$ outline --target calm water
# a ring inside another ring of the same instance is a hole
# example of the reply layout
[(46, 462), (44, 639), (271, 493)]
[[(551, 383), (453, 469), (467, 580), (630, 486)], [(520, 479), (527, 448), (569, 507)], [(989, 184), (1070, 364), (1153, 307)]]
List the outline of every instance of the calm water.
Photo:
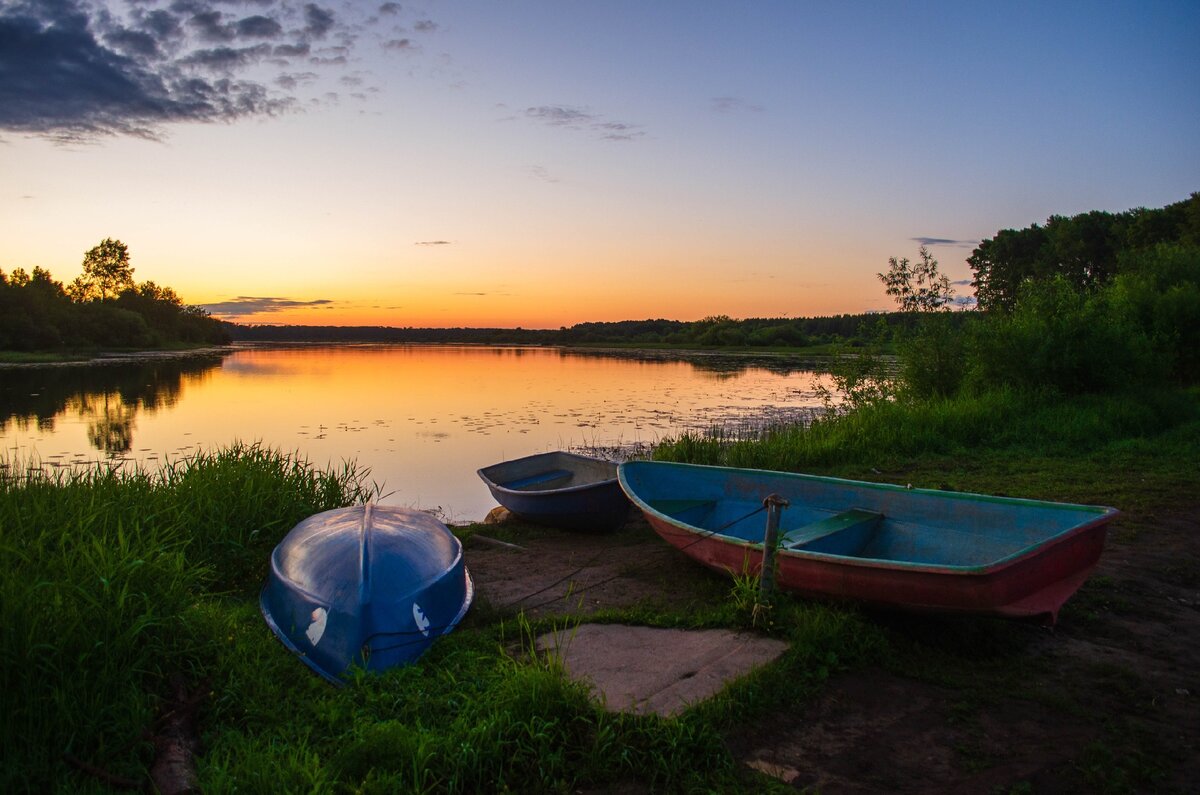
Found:
[(495, 504), (474, 470), (491, 463), (555, 449), (591, 451), (617, 458), (684, 430), (703, 430), (716, 426), (738, 430), (800, 418), (819, 405), (813, 390), (821, 375), (800, 361), (720, 355), (620, 354), (520, 348), (373, 345), (235, 349), (232, 353), (207, 357), (92, 366), (0, 370), (0, 458), (55, 467), (85, 465), (100, 461), (134, 462), (151, 467), (239, 440), (301, 453), (320, 466), (352, 459), (371, 470), (371, 479), (383, 486), (384, 502), (440, 511), (447, 522), (479, 519)]

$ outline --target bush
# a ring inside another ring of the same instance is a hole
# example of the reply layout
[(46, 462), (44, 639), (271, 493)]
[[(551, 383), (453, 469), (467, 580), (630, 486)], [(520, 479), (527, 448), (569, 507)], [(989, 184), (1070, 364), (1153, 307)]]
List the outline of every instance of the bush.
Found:
[(1080, 292), (1060, 276), (1050, 280), (1026, 283), (1021, 289), (1015, 310), (1009, 315), (992, 317), (971, 335), (969, 381), (977, 391), (1003, 387), (1033, 390), (1049, 389), (1065, 394), (1112, 391), (1165, 374), (1163, 357), (1155, 355), (1150, 336), (1132, 314), (1129, 302), (1121, 300), (1111, 288), (1092, 293)]
[(901, 339), (898, 348), (900, 363), (900, 377), (904, 395), (918, 399), (952, 397), (960, 391), (968, 366), (966, 335), (961, 319), (946, 312), (924, 313), (914, 332)]

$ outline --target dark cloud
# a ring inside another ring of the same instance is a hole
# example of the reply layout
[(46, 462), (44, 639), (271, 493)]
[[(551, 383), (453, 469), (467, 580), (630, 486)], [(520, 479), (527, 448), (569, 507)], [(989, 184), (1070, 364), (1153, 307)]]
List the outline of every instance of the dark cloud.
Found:
[(117, 29), (104, 34), (104, 40), (106, 44), (123, 54), (134, 58), (157, 59), (161, 55), (158, 43), (154, 36), (142, 31), (123, 29)]
[(414, 25), (414, 29), (419, 32), (432, 32), (438, 30), (438, 25), (434, 22), (427, 19), (417, 21)]
[(723, 113), (748, 112), (763, 112), (763, 107), (738, 97), (728, 96), (721, 96), (712, 99), (712, 106), (715, 111)]
[(311, 47), (306, 41), (293, 44), (279, 45), (275, 46), (272, 52), (274, 56), (283, 58), (301, 56), (306, 56), (310, 53)]
[(306, 25), (304, 32), (314, 38), (324, 38), (335, 25), (335, 17), (331, 10), (322, 8), (315, 4), (310, 3), (304, 6), (304, 14)]
[(272, 52), (271, 46), (264, 43), (253, 47), (239, 48), (222, 47), (196, 51), (180, 61), (184, 64), (201, 66), (210, 71), (227, 73), (257, 63)]
[(951, 285), (956, 286), (969, 286), (973, 283), (971, 279), (964, 279), (950, 282)]
[(211, 304), (201, 305), (201, 308), (215, 316), (224, 317), (232, 317), (274, 312), (300, 307), (331, 305), (333, 301), (329, 299), (319, 299), (311, 301), (298, 301), (284, 298), (272, 297), (256, 297), (240, 296), (228, 301)]
[(383, 48), (387, 50), (401, 50), (410, 51), (416, 49), (410, 39), (406, 38), (399, 39), (393, 39), (383, 42)]
[[(301, 108), (302, 100), (291, 92), (311, 81), (298, 79), (295, 66), (340, 66), (352, 61), (355, 28), (324, 5), (284, 3), (279, 0), (128, 0), (122, 4), (88, 0), (0, 0), (0, 130), (39, 135), (62, 141), (79, 141), (107, 135), (132, 135), (159, 139), (167, 126), (178, 123), (232, 121), (249, 116), (270, 115)], [(259, 71), (266, 64), (281, 69), (278, 79)], [(313, 52), (316, 41), (338, 45)], [(400, 8), (386, 2), (381, 10), (392, 14)]]
[(549, 172), (544, 166), (538, 165), (531, 165), (528, 170), (531, 174), (538, 179), (550, 183), (558, 183), (560, 180)]
[(423, 246), (433, 246), (450, 245), (450, 241), (440, 240), (435, 240), (431, 241), (420, 241), (414, 244), (416, 245)]
[(943, 246), (974, 247), (980, 242), (976, 240), (960, 240), (930, 237), (915, 237), (910, 239), (919, 243), (923, 246)]
[(379, 6), (378, 10), (380, 14), (388, 14), (392, 15), (397, 14), (401, 11), (401, 4), (394, 2), (385, 2)]
[(187, 22), (188, 26), (195, 31), (201, 40), (210, 43), (219, 43), (232, 41), (237, 36), (233, 26), (222, 22), (223, 16), (219, 11), (210, 10), (194, 14)]
[(276, 38), (283, 33), (282, 25), (276, 20), (267, 16), (256, 15), (239, 20), (234, 26), (238, 36), (246, 38)]
[(629, 141), (646, 135), (638, 126), (621, 122), (608, 121), (597, 115), (582, 109), (561, 105), (546, 105), (526, 108), (524, 114), (526, 118), (551, 126), (595, 132), (603, 139), (617, 141)]

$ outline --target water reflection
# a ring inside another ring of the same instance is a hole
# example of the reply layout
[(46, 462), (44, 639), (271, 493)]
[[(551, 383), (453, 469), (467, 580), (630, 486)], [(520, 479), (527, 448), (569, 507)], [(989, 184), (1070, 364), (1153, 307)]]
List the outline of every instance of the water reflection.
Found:
[(224, 356), (77, 367), (0, 369), (0, 434), (5, 454), (58, 467), (83, 463), (96, 456), (150, 466), (242, 440), (302, 454), (319, 467), (353, 459), (383, 487), (389, 503), (439, 510), (450, 520), (480, 519), (494, 503), (474, 470), (493, 463), (553, 449), (602, 451), (616, 458), (682, 432), (720, 428), (738, 431), (806, 419), (820, 403), (813, 390), (820, 376), (810, 362), (779, 356), (738, 356), (657, 351), (606, 351), (425, 345), (306, 345), (282, 347), (241, 347)]
[(92, 448), (111, 457), (129, 452), (133, 446), (138, 415), (171, 408), (175, 405), (187, 380), (196, 381), (221, 364), (221, 355), (206, 355), (185, 358), (108, 364), (10, 368), (0, 371), (0, 437), (19, 431), (35, 430), (44, 435), (54, 433), (60, 420), (68, 416), (85, 424), (86, 437)]

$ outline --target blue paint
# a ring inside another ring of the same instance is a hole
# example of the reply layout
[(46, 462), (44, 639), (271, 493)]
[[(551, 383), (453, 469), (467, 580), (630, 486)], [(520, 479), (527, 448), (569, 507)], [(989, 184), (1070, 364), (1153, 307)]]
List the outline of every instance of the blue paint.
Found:
[(336, 684), (352, 665), (378, 672), (414, 661), (440, 636), (451, 631), (464, 616), (472, 601), (473, 585), (463, 560), (461, 543), (442, 522), (423, 512), (389, 506), (366, 505), (336, 509), (311, 516), (294, 527), (272, 552), (269, 578), (260, 598), (261, 612), (276, 636), (310, 668)]
[(478, 470), (478, 474), (487, 486), (498, 503), (520, 518), (539, 524), (579, 531), (603, 531), (617, 528), (627, 519), (630, 504), (617, 480), (617, 465), (612, 462), (558, 451), (554, 451), (496, 464)]

